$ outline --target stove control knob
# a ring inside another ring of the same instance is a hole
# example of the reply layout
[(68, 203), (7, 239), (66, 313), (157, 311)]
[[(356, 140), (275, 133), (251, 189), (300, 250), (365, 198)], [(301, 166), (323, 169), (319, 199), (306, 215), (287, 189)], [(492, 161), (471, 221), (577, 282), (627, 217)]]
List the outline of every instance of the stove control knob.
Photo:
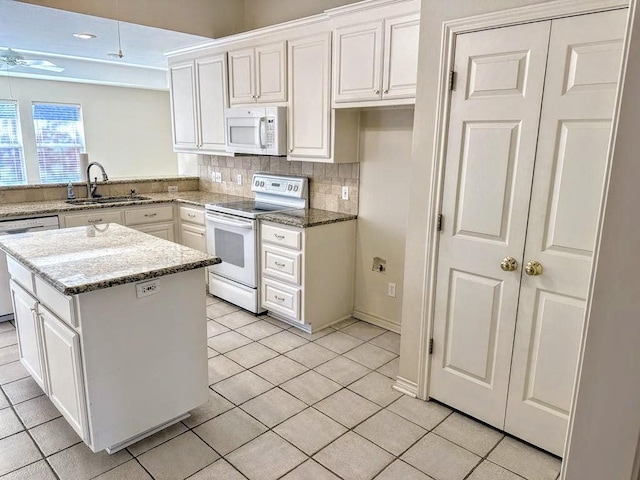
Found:
[(259, 186), (259, 182), (260, 183), (257, 179), (255, 182), (255, 185), (256, 187)]
[(265, 183), (264, 181), (260, 181), (260, 187), (264, 187)]
[(294, 191), (298, 191), (299, 187), (297, 185), (294, 187)]
[(293, 187), (290, 183), (287, 188), (288, 191), (290, 191), (294, 188)]

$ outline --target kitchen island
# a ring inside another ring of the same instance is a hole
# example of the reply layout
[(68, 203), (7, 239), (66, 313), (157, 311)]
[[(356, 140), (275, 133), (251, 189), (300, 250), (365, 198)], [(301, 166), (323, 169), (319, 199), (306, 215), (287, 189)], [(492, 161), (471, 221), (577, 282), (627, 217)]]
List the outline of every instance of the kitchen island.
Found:
[(0, 239), (0, 247), (7, 253), (21, 362), (85, 443), (95, 452), (105, 449), (111, 453), (184, 418), (190, 410), (207, 401), (207, 367), (205, 287), (201, 268), (221, 262), (219, 258), (115, 224), (93, 226), (20, 234)]

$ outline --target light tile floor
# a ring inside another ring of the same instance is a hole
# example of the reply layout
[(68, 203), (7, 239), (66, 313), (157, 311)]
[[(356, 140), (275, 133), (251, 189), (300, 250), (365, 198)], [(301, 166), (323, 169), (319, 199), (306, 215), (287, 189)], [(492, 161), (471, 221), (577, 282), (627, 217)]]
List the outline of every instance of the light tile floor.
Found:
[(268, 480), (376, 479), (381, 480), (554, 480), (559, 477), (560, 460), (434, 402), (427, 403), (404, 396), (391, 388), (398, 370), (399, 335), (363, 322), (348, 320), (311, 336), (267, 316), (256, 317), (217, 299), (207, 297), (210, 399), (187, 419), (112, 455), (92, 452), (84, 445), (19, 363), (15, 329), (10, 323), (0, 323), (0, 479), (34, 479), (169, 480), (173, 479)]

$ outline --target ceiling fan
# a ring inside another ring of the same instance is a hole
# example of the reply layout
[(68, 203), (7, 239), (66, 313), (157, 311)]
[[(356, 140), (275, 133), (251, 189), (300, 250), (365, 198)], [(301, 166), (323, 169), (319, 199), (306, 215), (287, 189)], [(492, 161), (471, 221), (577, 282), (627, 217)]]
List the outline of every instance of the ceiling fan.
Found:
[(60, 67), (53, 63), (47, 60), (31, 59), (25, 59), (22, 55), (9, 48), (4, 50), (0, 50), (0, 68), (7, 69), (11, 69), (17, 67), (24, 67), (50, 71), (55, 72), (60, 72), (64, 71), (64, 68)]

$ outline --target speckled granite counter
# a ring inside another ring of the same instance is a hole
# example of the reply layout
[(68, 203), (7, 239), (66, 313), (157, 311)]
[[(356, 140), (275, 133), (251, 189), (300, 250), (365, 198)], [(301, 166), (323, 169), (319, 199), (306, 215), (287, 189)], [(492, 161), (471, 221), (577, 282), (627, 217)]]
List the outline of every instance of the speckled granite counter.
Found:
[(304, 228), (333, 223), (357, 219), (357, 215), (336, 212), (317, 209), (300, 209), (298, 210), (291, 210), (282, 212), (261, 214), (258, 218), (263, 221), (267, 221), (295, 227)]
[(185, 191), (173, 193), (157, 193), (141, 194), (149, 200), (137, 200), (128, 202), (82, 205), (75, 205), (69, 204), (62, 200), (58, 200), (31, 202), (10, 203), (0, 205), (0, 219), (12, 217), (44, 215), (56, 215), (60, 213), (65, 213), (104, 208), (112, 208), (159, 203), (174, 202), (203, 206), (208, 203), (230, 202), (235, 201), (246, 200), (248, 198), (231, 195), (198, 191)]
[(105, 224), (99, 226), (79, 227), (29, 233), (0, 237), (0, 247), (63, 294), (73, 295), (175, 273), (201, 268), (220, 263), (220, 258), (116, 224)]

